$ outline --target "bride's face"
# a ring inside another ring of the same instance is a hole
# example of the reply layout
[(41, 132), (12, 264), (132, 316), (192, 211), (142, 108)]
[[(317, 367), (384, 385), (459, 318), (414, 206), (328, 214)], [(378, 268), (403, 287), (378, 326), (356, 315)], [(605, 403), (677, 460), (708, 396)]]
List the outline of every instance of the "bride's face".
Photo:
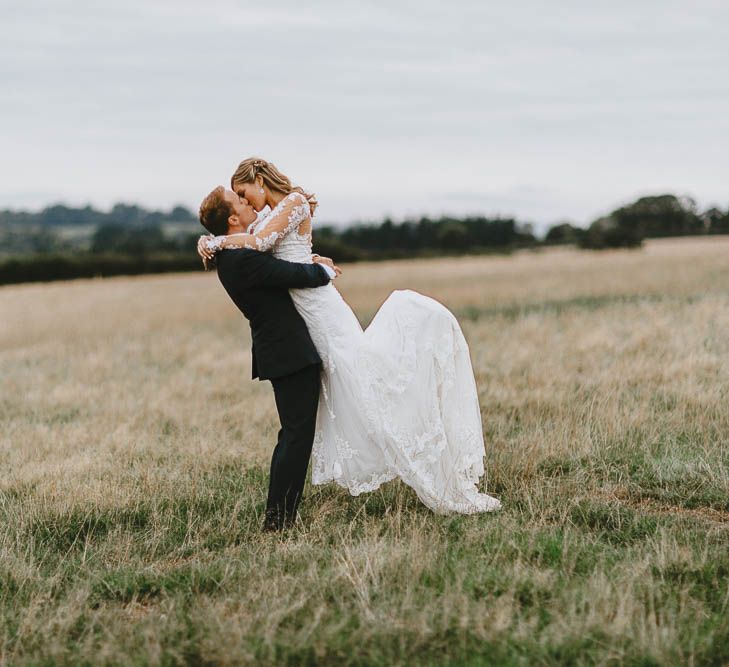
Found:
[(225, 198), (229, 203), (242, 226), (247, 226), (256, 220), (257, 217), (256, 212), (249, 202), (243, 197), (230, 190), (225, 190)]
[(251, 183), (236, 184), (235, 188), (235, 192), (239, 195), (244, 198), (252, 205), (255, 210), (259, 212), (265, 208), (266, 204), (266, 200), (265, 191), (261, 193), (262, 186), (255, 182)]

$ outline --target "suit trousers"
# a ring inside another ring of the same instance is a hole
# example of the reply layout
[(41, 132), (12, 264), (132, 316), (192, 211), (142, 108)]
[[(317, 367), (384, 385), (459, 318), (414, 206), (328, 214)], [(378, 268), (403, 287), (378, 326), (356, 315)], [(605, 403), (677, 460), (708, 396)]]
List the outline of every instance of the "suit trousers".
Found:
[(306, 367), (290, 375), (271, 379), (281, 426), (271, 462), (269, 488), (266, 511), (266, 521), (270, 527), (279, 528), (295, 519), (297, 509), (303, 490), (314, 437), (319, 396), (321, 364), (314, 364)]

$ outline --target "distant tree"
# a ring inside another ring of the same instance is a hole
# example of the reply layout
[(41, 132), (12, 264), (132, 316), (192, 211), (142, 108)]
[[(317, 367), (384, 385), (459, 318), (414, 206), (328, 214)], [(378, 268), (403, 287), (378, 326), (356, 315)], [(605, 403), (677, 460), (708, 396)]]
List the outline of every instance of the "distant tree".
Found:
[(642, 246), (644, 235), (640, 227), (626, 223), (617, 217), (607, 216), (596, 220), (592, 223), (578, 244), (584, 248), (598, 250), (612, 248), (633, 248)]
[(180, 205), (176, 205), (178, 206), (173, 207), (170, 212), (167, 216), (168, 219), (174, 221), (197, 221), (197, 216), (192, 213), (189, 209)]
[(556, 244), (578, 244), (584, 238), (586, 231), (582, 228), (573, 225), (567, 222), (563, 222), (550, 227), (545, 237), (545, 244), (551, 245)]
[(723, 211), (715, 207), (706, 210), (702, 216), (705, 227), (710, 234), (729, 234), (729, 210)]
[(446, 251), (457, 251), (462, 252), (468, 249), (469, 245), (469, 237), (468, 228), (463, 223), (452, 220), (440, 225), (438, 231), (438, 239), (439, 247)]
[(643, 197), (633, 203), (615, 210), (607, 216), (593, 221), (581, 242), (581, 246), (589, 248), (632, 247), (640, 246), (645, 237), (655, 237), (680, 236), (705, 233), (706, 229), (704, 222), (697, 213), (695, 201), (688, 197), (679, 197), (669, 194)]
[(17, 225), (19, 226), (32, 224), (36, 222), (37, 214), (30, 213), (25, 211), (16, 211), (5, 209), (0, 211), (0, 225), (4, 226)]
[(644, 197), (629, 205), (613, 211), (609, 216), (617, 220), (621, 227), (634, 227), (639, 229), (645, 237), (660, 237), (689, 235), (703, 233), (705, 229), (704, 224), (697, 212), (696, 202), (688, 197), (679, 197), (669, 194), (664, 195)]
[(143, 209), (136, 205), (132, 205), (121, 203), (119, 203), (114, 205), (108, 217), (108, 222), (119, 224), (132, 224), (142, 222), (147, 212)]
[(142, 214), (141, 220), (142, 224), (152, 226), (156, 226), (161, 224), (168, 219), (164, 213), (160, 211), (149, 211)]
[(64, 244), (56, 232), (48, 230), (42, 231), (34, 231), (27, 234), (26, 239), (31, 245), (31, 253), (44, 254), (60, 251), (66, 249)]
[(323, 236), (318, 234), (314, 236), (313, 251), (323, 256), (329, 257), (333, 259), (337, 262), (349, 262), (358, 261), (366, 258), (365, 253), (360, 249), (347, 245), (335, 236), (325, 235)]
[(169, 249), (160, 227), (141, 227), (131, 228), (125, 224), (111, 223), (99, 226), (92, 239), (91, 249), (92, 253), (115, 253), (137, 255)]
[(76, 225), (97, 225), (103, 223), (106, 217), (105, 214), (95, 209), (89, 205), (84, 206), (86, 207), (75, 209), (77, 208), (70, 209), (69, 219)]
[(78, 224), (79, 217), (77, 209), (70, 208), (64, 205), (58, 204), (44, 208), (38, 215), (38, 221), (42, 224), (50, 226), (59, 226), (73, 224)]
[(194, 233), (182, 234), (166, 239), (164, 245), (172, 249), (173, 248), (183, 253), (197, 255), (196, 250), (198, 240), (201, 232), (192, 232)]

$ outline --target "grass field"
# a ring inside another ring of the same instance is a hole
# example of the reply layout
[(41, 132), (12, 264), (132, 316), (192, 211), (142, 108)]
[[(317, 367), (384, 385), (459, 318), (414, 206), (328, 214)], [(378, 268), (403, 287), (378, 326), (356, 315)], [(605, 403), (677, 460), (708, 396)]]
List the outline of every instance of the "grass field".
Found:
[(300, 526), (282, 536), (260, 534), (269, 459), (278, 425), (269, 383), (250, 382), (249, 329), (212, 274), (187, 274), (19, 286), (0, 288), (0, 665), (282, 665), (552, 665), (729, 665), (729, 238), (653, 241), (640, 251), (599, 253), (556, 250), (516, 255), (346, 266), (339, 287), (365, 323), (392, 289), (409, 287), (437, 297), (459, 316), (469, 345), (479, 388), (487, 450), (488, 489), (505, 503), (502, 513), (470, 517), (433, 515), (399, 482), (354, 499), (334, 486), (307, 487)]

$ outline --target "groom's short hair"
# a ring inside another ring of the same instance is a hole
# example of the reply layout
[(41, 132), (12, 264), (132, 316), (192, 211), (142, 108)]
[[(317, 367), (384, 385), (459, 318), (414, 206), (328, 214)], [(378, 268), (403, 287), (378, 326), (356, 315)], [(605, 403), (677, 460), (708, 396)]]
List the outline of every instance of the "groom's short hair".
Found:
[(226, 235), (228, 231), (228, 220), (230, 216), (234, 214), (232, 206), (225, 198), (225, 190), (223, 186), (218, 186), (207, 195), (202, 202), (199, 211), (199, 218), (202, 225), (214, 235)]

